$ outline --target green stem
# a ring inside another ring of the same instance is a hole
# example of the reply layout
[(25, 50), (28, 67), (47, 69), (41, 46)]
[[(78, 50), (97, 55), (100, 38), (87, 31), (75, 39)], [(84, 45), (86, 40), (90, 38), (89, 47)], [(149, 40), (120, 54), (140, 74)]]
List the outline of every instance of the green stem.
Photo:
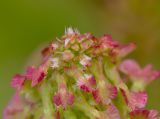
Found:
[(45, 79), (40, 88), (41, 93), (40, 91), (43, 105), (44, 115), (45, 119), (55, 119), (53, 113), (54, 115), (54, 111), (53, 104), (51, 98), (51, 96), (49, 92), (50, 92), (48, 88), (49, 87), (46, 80)]
[(135, 79), (132, 85), (131, 89), (134, 91), (144, 91), (146, 87), (146, 83), (139, 79), (140, 80), (136, 79)]
[(77, 103), (75, 103), (74, 106), (81, 110), (91, 119), (97, 119), (95, 118), (100, 117), (100, 115), (98, 111), (87, 104), (84, 104), (84, 101), (83, 103), (79, 102)]
[(108, 59), (110, 58), (105, 58), (104, 61), (104, 72), (105, 74), (114, 85), (118, 86), (120, 83), (120, 77), (118, 73), (114, 64), (112, 64), (110, 60)]
[(79, 94), (81, 98), (76, 100), (76, 103), (75, 101), (74, 106), (84, 112), (89, 118), (93, 119), (97, 119), (97, 117), (100, 117), (100, 112), (88, 104), (85, 99), (82, 93), (80, 92), (77, 93)]

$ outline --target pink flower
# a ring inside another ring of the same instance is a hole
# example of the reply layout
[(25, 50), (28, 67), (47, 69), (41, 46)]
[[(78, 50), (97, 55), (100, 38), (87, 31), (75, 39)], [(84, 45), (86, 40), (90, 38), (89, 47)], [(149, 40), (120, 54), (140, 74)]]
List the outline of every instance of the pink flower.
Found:
[(91, 86), (95, 86), (96, 85), (96, 81), (94, 76), (90, 75), (87, 76), (89, 77), (86, 77), (88, 81), (88, 82)]
[(4, 110), (4, 115), (3, 119), (10, 119), (14, 118), (15, 115), (22, 112), (23, 110), (24, 105), (19, 95), (19, 92), (16, 92), (15, 94), (8, 105)]
[(154, 110), (148, 110), (142, 109), (140, 110), (135, 110), (131, 112), (130, 113), (130, 119), (160, 119), (160, 117), (158, 117), (158, 111)]
[(120, 119), (120, 115), (118, 109), (113, 105), (109, 105), (107, 109), (105, 110), (107, 111), (101, 112), (100, 116), (102, 116), (96, 119)]
[(33, 67), (28, 67), (26, 71), (25, 77), (27, 78), (25, 79), (30, 79), (31, 81), (33, 73), (35, 70), (35, 68)]
[(86, 92), (90, 92), (89, 86), (88, 88), (85, 84), (80, 84), (79, 88), (83, 91)]
[(80, 64), (84, 66), (85, 67), (92, 65), (91, 64), (91, 57), (87, 56), (88, 55), (83, 55), (83, 56), (80, 61)]
[(56, 106), (61, 106), (65, 109), (67, 105), (72, 105), (74, 102), (75, 98), (73, 94), (74, 93), (72, 93), (68, 91), (67, 90), (66, 85), (63, 83), (62, 82), (59, 86), (59, 88), (57, 92), (53, 97), (53, 101)]
[(135, 50), (136, 46), (134, 43), (131, 43), (127, 44), (119, 46), (119, 47), (117, 51), (118, 57), (124, 57), (130, 53), (134, 50)]
[(153, 70), (153, 69), (152, 65), (148, 65), (145, 67), (144, 68), (141, 75), (142, 75), (142, 78), (143, 76), (145, 80), (150, 80), (151, 81), (156, 79), (160, 77), (160, 71)]
[(120, 57), (124, 57), (125, 56), (131, 52), (136, 48), (136, 45), (134, 43), (126, 44), (124, 45), (118, 42), (113, 40), (111, 36), (112, 35), (106, 35), (101, 38), (100, 39), (101, 48), (110, 50), (109, 54), (112, 56)]
[(148, 97), (146, 93), (144, 92), (132, 92), (134, 91), (130, 92), (124, 91), (125, 90), (121, 89), (122, 94), (125, 100), (125, 101), (129, 107), (133, 110), (137, 109), (141, 109), (144, 108), (147, 102)]
[(73, 94), (74, 93), (69, 92), (68, 95), (68, 99), (67, 104), (72, 105), (74, 103), (75, 97)]
[(45, 75), (44, 71), (42, 66), (41, 66), (37, 69), (36, 69), (32, 67), (28, 67), (28, 68), (25, 75), (20, 75), (18, 74), (14, 76), (11, 82), (12, 87), (19, 89), (21, 89), (21, 88), (24, 84), (25, 80), (31, 80), (32, 82), (32, 87), (36, 86), (38, 83), (44, 79)]
[(128, 75), (132, 78), (131, 79), (135, 80), (136, 79), (138, 80), (139, 79), (143, 80), (148, 83), (152, 81), (153, 80), (158, 79), (156, 78), (160, 77), (160, 71), (153, 70), (152, 65), (148, 65), (142, 69), (140, 67), (134, 60), (124, 60), (126, 61), (122, 62), (119, 68), (122, 73), (123, 71), (123, 73)]
[(117, 88), (109, 84), (104, 87), (106, 88), (102, 88), (102, 87), (96, 89), (92, 91), (92, 95), (94, 99), (96, 102), (97, 103), (101, 103), (106, 104), (110, 103), (112, 99), (114, 99), (117, 95), (118, 93)]
[(60, 93), (58, 93), (53, 96), (53, 101), (57, 106), (62, 105), (62, 102)]
[(92, 91), (92, 95), (96, 103), (102, 103), (102, 100), (99, 94), (99, 91), (97, 89)]
[(19, 90), (20, 89), (21, 89), (24, 83), (25, 79), (25, 77), (21, 75), (18, 74), (14, 76), (11, 82), (11, 86)]
[(48, 47), (44, 48), (41, 53), (42, 53), (42, 55), (45, 59), (47, 57), (58, 48), (58, 44), (56, 43), (51, 43)]
[(62, 57), (63, 55), (63, 60), (67, 60), (66, 61), (70, 60), (74, 57), (73, 53), (69, 50), (65, 50), (67, 51), (64, 51)]
[(77, 80), (77, 85), (82, 91), (87, 92), (92, 92), (93, 88), (96, 84), (96, 80), (95, 80), (94, 76), (86, 74), (84, 74), (84, 76), (79, 77), (78, 82)]
[(129, 106), (133, 109), (140, 108), (144, 108), (147, 102), (148, 97), (146, 93), (144, 92), (131, 92), (129, 98), (128, 97), (129, 101), (128, 99), (129, 103)]
[(45, 76), (44, 69), (41, 65), (39, 68), (34, 70), (33, 72), (32, 79), (32, 85), (31, 83), (32, 87), (33, 87), (37, 85), (37, 83), (38, 85), (40, 81), (41, 82), (44, 78)]
[(82, 42), (87, 39), (88, 40), (92, 40), (93, 42), (94, 36), (90, 33), (87, 33), (79, 35), (78, 39), (76, 39), (80, 42), (78, 43)]
[(119, 43), (118, 42), (113, 40), (111, 35), (104, 35), (101, 39), (100, 37), (101, 47), (104, 48), (115, 48), (119, 47)]
[(138, 64), (133, 60), (126, 60), (122, 62), (119, 68), (121, 72), (122, 72), (130, 76), (133, 76), (138, 77), (140, 74), (140, 70), (141, 70)]
[(107, 110), (106, 113), (109, 119), (120, 119), (119, 111), (118, 110), (114, 105), (110, 105)]
[(107, 86), (108, 94), (109, 98), (112, 99), (113, 99), (117, 96), (118, 92), (116, 87), (111, 85), (109, 85)]

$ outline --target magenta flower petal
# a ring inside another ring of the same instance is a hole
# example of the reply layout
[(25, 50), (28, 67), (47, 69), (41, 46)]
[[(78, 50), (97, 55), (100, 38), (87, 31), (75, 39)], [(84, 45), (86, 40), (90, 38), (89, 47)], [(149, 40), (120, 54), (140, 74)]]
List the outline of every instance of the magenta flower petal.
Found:
[(60, 85), (59, 85), (57, 93), (53, 96), (53, 101), (55, 105), (56, 103), (56, 106), (61, 106), (65, 109), (67, 105), (72, 105), (74, 102), (75, 98), (73, 94), (73, 93), (68, 91), (66, 85), (64, 83), (60, 83)]
[(45, 75), (43, 67), (39, 67), (39, 68), (34, 70), (32, 77), (32, 84), (31, 84), (33, 88), (35, 86), (44, 79)]
[(89, 76), (87, 80), (88, 80), (88, 81), (91, 86), (95, 86), (96, 84), (96, 80), (94, 76)]
[(135, 109), (144, 108), (147, 102), (148, 97), (146, 93), (144, 92), (131, 92), (129, 98), (129, 106), (134, 110)]
[(134, 60), (125, 60), (124, 63), (123, 61), (119, 67), (120, 71), (130, 76), (133, 80), (138, 79), (140, 79), (146, 82), (147, 83), (151, 82), (151, 81), (156, 79), (160, 77), (160, 71), (153, 70), (152, 65), (148, 65), (142, 69), (140, 67)]
[(12, 119), (14, 115), (15, 116), (17, 113), (21, 113), (23, 110), (24, 105), (23, 104), (21, 99), (19, 95), (19, 92), (16, 92), (14, 96), (12, 98), (10, 102), (6, 108), (4, 110), (4, 115), (3, 119), (10, 119), (11, 118)]
[(110, 105), (107, 110), (106, 112), (108, 117), (108, 119), (120, 119), (120, 115), (118, 110), (114, 105)]
[(27, 79), (32, 79), (33, 73), (35, 72), (35, 68), (33, 67), (28, 67), (26, 71), (26, 75), (25, 75)]
[(126, 60), (122, 62), (119, 68), (121, 72), (122, 72), (128, 75), (138, 77), (140, 74), (140, 70), (141, 70), (138, 64), (133, 60)]
[(53, 102), (58, 106), (62, 104), (61, 96), (58, 92), (57, 94), (53, 96)]
[(132, 110), (144, 108), (147, 102), (148, 97), (146, 93), (144, 92), (128, 92), (128, 93), (122, 89), (121, 90), (122, 94), (126, 103)]
[(68, 104), (71, 105), (74, 103), (75, 98), (73, 94), (74, 93), (68, 93)]
[(21, 75), (18, 74), (14, 76), (11, 82), (11, 86), (17, 89), (21, 89), (22, 85), (23, 86), (25, 79), (25, 77)]
[(149, 116), (149, 112), (150, 114), (149, 110), (135, 110), (131, 112), (130, 113), (130, 118), (133, 119), (139, 119), (137, 118), (142, 119), (150, 119), (148, 118)]
[(92, 91), (92, 95), (94, 99), (96, 102), (96, 103), (100, 103), (101, 101), (101, 97), (99, 95), (99, 91), (97, 89)]
[(107, 89), (103, 91), (105, 92), (100, 92), (100, 89), (96, 89), (92, 90), (92, 95), (96, 103), (101, 103), (106, 104), (110, 103), (112, 99), (113, 99), (117, 96), (118, 92), (116, 87), (109, 84), (109, 86), (108, 84), (105, 88)]
[(143, 78), (147, 81), (151, 81), (156, 79), (160, 77), (160, 71), (153, 70), (153, 69), (152, 65), (147, 65), (142, 71), (142, 75), (141, 73), (142, 77), (145, 77)]
[(90, 84), (89, 86), (88, 80), (84, 77), (79, 77), (79, 79), (77, 81), (77, 85), (79, 88), (81, 90), (85, 92), (90, 92), (92, 90)]
[(120, 115), (118, 109), (113, 105), (109, 105), (107, 109), (105, 110), (107, 111), (101, 112), (100, 117), (96, 118), (97, 119), (120, 119)]
[(88, 88), (86, 85), (80, 85), (80, 89), (85, 92), (90, 92), (89, 86)]
[(117, 96), (118, 92), (117, 88), (115, 86), (109, 85), (107, 86), (108, 94), (109, 98), (112, 99), (113, 99)]
[(158, 117), (158, 112), (155, 110), (149, 110), (142, 109), (138, 110), (135, 110), (131, 112), (130, 113), (130, 118), (133, 119), (160, 119), (160, 117)]
[(120, 57), (124, 57), (134, 50), (136, 47), (137, 46), (133, 43), (132, 43), (125, 45), (121, 45), (118, 49), (118, 54)]
[(118, 42), (113, 40), (111, 35), (105, 35), (100, 39), (101, 43), (101, 47), (104, 48), (116, 48), (120, 45), (119, 44)]

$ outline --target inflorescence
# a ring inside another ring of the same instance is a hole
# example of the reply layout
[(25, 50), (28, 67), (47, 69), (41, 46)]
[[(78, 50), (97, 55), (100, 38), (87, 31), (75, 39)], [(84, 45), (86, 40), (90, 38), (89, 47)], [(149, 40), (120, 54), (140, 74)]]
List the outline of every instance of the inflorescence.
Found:
[(99, 39), (89, 33), (81, 34), (76, 30), (71, 29), (73, 28), (69, 28), (65, 31), (65, 35), (60, 38), (55, 40), (47, 47), (42, 52), (42, 56), (43, 56), (41, 64), (37, 67), (32, 66), (27, 68), (26, 72), (23, 74), (18, 74), (13, 77), (11, 84), (16, 90), (16, 92), (12, 99), (4, 111), (4, 119), (160, 119), (156, 110), (150, 109), (145, 109), (148, 97), (145, 91), (146, 86), (152, 81), (160, 77), (160, 71), (153, 70), (152, 65), (148, 65), (142, 68), (135, 62), (137, 61), (131, 59), (123, 60), (126, 55), (133, 51), (136, 47), (134, 43), (126, 44), (122, 44), (117, 41), (114, 41), (110, 35), (105, 35)]

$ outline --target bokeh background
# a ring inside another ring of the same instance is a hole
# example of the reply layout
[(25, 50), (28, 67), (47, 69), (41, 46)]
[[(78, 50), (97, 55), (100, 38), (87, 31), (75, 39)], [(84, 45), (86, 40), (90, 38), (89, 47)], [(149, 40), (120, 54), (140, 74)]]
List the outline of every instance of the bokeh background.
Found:
[[(137, 61), (143, 66), (148, 63), (152, 63), (156, 69), (160, 68), (160, 0), (0, 0), (0, 111), (2, 116), (2, 110), (9, 100), (14, 92), (14, 90), (10, 86), (10, 81), (12, 77), (15, 73), (22, 73), (27, 65), (31, 64), (37, 61), (36, 57), (40, 55), (39, 49), (45, 44), (49, 43), (53, 39), (56, 37), (60, 37), (64, 32), (64, 28), (71, 26), (78, 29), (82, 33), (86, 32), (90, 32), (94, 34), (98, 37), (106, 33), (112, 35), (114, 39), (120, 40), (125, 43), (131, 41), (136, 43), (137, 47), (136, 51), (132, 53), (129, 57), (139, 60)], [(160, 110), (160, 79), (152, 83), (148, 88), (149, 97), (148, 108), (154, 108)], [(32, 62), (29, 62), (29, 60), (32, 59)]]

